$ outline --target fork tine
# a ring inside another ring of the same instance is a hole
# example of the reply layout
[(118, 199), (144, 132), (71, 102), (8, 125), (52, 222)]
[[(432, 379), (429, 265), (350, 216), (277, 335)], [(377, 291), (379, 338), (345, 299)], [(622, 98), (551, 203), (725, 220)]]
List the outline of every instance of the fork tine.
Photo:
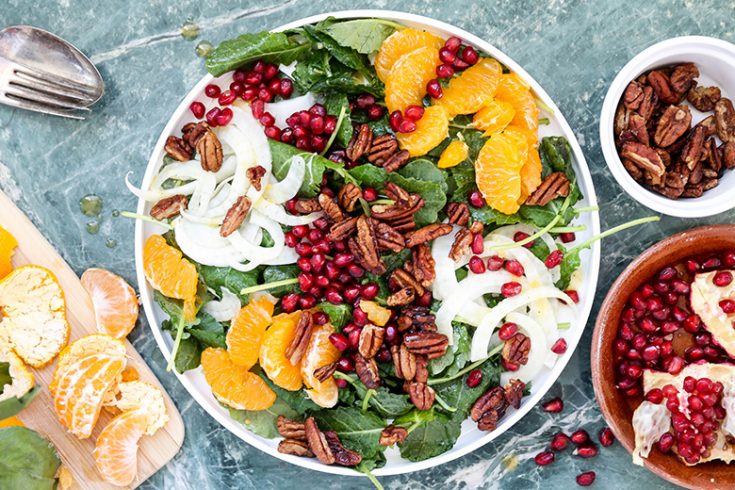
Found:
[(22, 74), (27, 77), (31, 77), (41, 82), (52, 83), (89, 95), (96, 96), (96, 92), (95, 87), (50, 73), (26, 66), (14, 63), (16, 66), (14, 70), (16, 74)]
[(6, 95), (24, 99), (35, 102), (39, 102), (46, 105), (55, 106), (61, 109), (83, 110), (88, 111), (88, 106), (71, 100), (54, 96), (19, 85), (12, 83), (5, 90)]
[(0, 94), (0, 103), (19, 108), (42, 113), (78, 120), (84, 120), (85, 118), (77, 113), (54, 107), (29, 101), (25, 99), (13, 97), (10, 97)]
[(75, 99), (86, 102), (90, 105), (95, 101), (95, 97), (83, 92), (60, 85), (52, 82), (42, 81), (21, 71), (16, 71), (15, 73), (19, 80), (11, 82), (11, 84), (21, 85), (29, 89), (40, 91), (53, 95)]

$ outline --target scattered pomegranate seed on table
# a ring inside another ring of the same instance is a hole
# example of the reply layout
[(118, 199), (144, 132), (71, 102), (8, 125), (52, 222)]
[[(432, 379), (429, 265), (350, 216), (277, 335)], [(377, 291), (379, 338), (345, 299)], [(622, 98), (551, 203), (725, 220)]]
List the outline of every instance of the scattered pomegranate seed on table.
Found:
[(567, 343), (565, 339), (561, 338), (560, 338), (552, 345), (551, 350), (553, 352), (560, 355), (565, 353), (567, 350)]
[(568, 436), (564, 432), (560, 432), (555, 434), (552, 439), (550, 444), (552, 448), (556, 451), (561, 451), (567, 448), (569, 444), (570, 440)]
[(545, 451), (536, 455), (534, 459), (537, 465), (541, 466), (545, 466), (550, 464), (555, 461), (555, 456), (554, 452), (550, 451)]
[(589, 486), (593, 484), (596, 478), (596, 473), (593, 471), (589, 471), (580, 474), (576, 476), (576, 481), (578, 485), (583, 486)]
[(589, 435), (585, 429), (579, 429), (573, 433), (570, 437), (573, 443), (577, 445), (581, 445), (587, 443), (590, 439)]
[(611, 447), (615, 440), (615, 437), (612, 431), (608, 426), (600, 430), (599, 437), (600, 444), (604, 447)]
[(576, 457), (577, 456), (584, 458), (591, 458), (597, 456), (598, 450), (596, 446), (592, 442), (584, 445), (577, 447), (573, 453)]
[(563, 401), (557, 397), (543, 404), (542, 407), (545, 412), (552, 413), (558, 413), (562, 411), (564, 406)]

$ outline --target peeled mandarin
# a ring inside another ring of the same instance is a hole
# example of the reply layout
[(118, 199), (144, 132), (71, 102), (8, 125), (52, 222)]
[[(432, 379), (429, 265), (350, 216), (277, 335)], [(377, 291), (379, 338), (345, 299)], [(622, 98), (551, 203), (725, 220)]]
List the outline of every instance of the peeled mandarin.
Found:
[(261, 343), (267, 327), (271, 324), (274, 309), (274, 305), (265, 295), (257, 299), (251, 300), (248, 304), (241, 308), (232, 321), (226, 337), (227, 350), (233, 363), (248, 369), (252, 368), (258, 360)]
[(515, 73), (508, 73), (502, 75), (497, 87), (496, 99), (511, 104), (516, 112), (512, 120), (512, 124), (527, 130), (532, 134), (534, 139), (538, 141), (538, 122), (539, 110), (534, 97), (528, 84)]
[(296, 335), (296, 327), (301, 311), (288, 314), (281, 314), (274, 317), (271, 325), (266, 331), (260, 347), (259, 358), (260, 366), (266, 374), (277, 386), (290, 391), (295, 391), (301, 389), (302, 385), (301, 367), (300, 363), (294, 365), (286, 355), (286, 351)]
[(515, 114), (515, 110), (510, 103), (494, 99), (492, 99), (473, 116), (473, 126), (478, 129), (485, 131), (485, 136), (489, 136), (494, 133), (502, 131), (505, 127), (511, 123)]
[(390, 113), (396, 110), (403, 111), (411, 105), (421, 105), (426, 92), (426, 86), (428, 82), (436, 77), (435, 70), (440, 61), (437, 48), (432, 47), (421, 47), (404, 55), (395, 62), (385, 83), (385, 101)]
[(443, 96), (439, 99), (435, 99), (434, 103), (446, 108), (450, 116), (476, 113), (492, 100), (495, 95), (502, 72), (502, 67), (495, 59), (483, 58), (456, 77), (451, 79), (447, 87), (443, 88)]
[(450, 142), (448, 146), (444, 150), (439, 158), (438, 165), (439, 168), (448, 168), (453, 167), (466, 160), (469, 154), (469, 146), (463, 141), (459, 140), (455, 140)]
[(261, 377), (245, 368), (237, 365), (232, 362), (226, 349), (208, 347), (201, 353), (201, 363), (205, 378), (212, 390), (213, 395), (222, 403), (234, 409), (255, 411), (264, 410), (272, 406), (276, 399), (276, 395)]
[(521, 194), (521, 182), (520, 171), (524, 163), (521, 157), (520, 151), (514, 139), (501, 133), (496, 133), (487, 140), (481, 150), (475, 163), (476, 175), (476, 182), (487, 203), (490, 207), (508, 215), (516, 213), (520, 207), (518, 201)]
[(438, 51), (443, 46), (444, 42), (441, 38), (428, 32), (412, 28), (407, 28), (395, 32), (383, 41), (374, 61), (374, 65), (379, 79), (384, 82), (386, 81), (394, 64), (404, 55), (419, 48), (426, 47), (430, 47)]
[(423, 117), (416, 122), (416, 130), (410, 133), (397, 133), (396, 137), (399, 143), (401, 149), (408, 150), (411, 157), (416, 157), (424, 155), (433, 149), (448, 137), (449, 119), (446, 110), (440, 106), (430, 106), (425, 109)]

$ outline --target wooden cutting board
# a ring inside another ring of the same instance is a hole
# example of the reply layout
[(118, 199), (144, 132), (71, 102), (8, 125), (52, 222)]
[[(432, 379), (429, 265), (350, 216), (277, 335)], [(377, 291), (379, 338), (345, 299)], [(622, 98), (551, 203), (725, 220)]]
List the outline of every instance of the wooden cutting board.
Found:
[[(0, 192), (0, 224), (16, 238), (19, 244), (12, 258), (12, 265), (16, 267), (27, 264), (36, 264), (47, 268), (55, 273), (66, 296), (67, 317), (71, 327), (70, 342), (86, 335), (97, 332), (93, 307), (89, 296), (75, 273), (31, 222), (4, 193)], [(42, 386), (42, 391), (31, 404), (18, 416), (24, 424), (50, 439), (57, 449), (63, 464), (70, 469), (76, 482), (73, 488), (90, 489), (105, 489), (120, 488), (104, 482), (96, 469), (93, 457), (94, 441), (112, 416), (103, 410), (92, 437), (82, 441), (72, 435), (60, 424), (52, 407), (52, 400), (48, 389), (56, 364), (56, 360), (41, 370), (33, 370), (37, 384)], [(138, 477), (130, 488), (137, 486), (161, 468), (177, 454), (183, 442), (185, 430), (180, 414), (153, 373), (130, 343), (126, 341), (128, 364), (138, 371), (141, 379), (157, 386), (163, 391), (169, 417), (168, 424), (152, 436), (143, 436), (138, 453)]]

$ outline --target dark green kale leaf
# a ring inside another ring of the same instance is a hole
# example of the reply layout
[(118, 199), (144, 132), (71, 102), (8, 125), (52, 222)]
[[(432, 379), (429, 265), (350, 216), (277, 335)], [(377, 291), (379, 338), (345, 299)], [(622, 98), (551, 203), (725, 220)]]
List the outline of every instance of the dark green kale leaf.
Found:
[(279, 398), (277, 398), (274, 404), (270, 407), (264, 410), (254, 411), (239, 410), (228, 408), (230, 416), (236, 421), (241, 423), (249, 430), (262, 437), (270, 439), (278, 437), (279, 435), (276, 424), (278, 416), (282, 415), (290, 419), (298, 418), (299, 414), (290, 407), (286, 402)]
[[(268, 266), (263, 270), (262, 281), (263, 284), (289, 279), (293, 279), (297, 277), (300, 271), (296, 265), (276, 265), (272, 266)], [(281, 286), (276, 288), (269, 289), (269, 293), (277, 297), (279, 297), (290, 292), (294, 292), (298, 287), (297, 283), (285, 286)]]
[(12, 384), (12, 378), (10, 374), (10, 363), (6, 362), (0, 362), (0, 396), (4, 391), (5, 386)]
[(334, 304), (327, 302), (322, 302), (316, 307), (328, 315), (330, 319), (330, 322), (335, 328), (340, 329), (349, 322), (352, 317), (352, 307), (347, 304), (334, 305)]
[[(201, 363), (200, 359), (202, 350), (203, 350), (198, 341), (191, 337), (189, 337), (181, 340), (174, 364), (174, 366), (177, 372), (182, 373), (192, 369), (196, 369)], [(163, 322), (162, 327), (165, 330), (172, 332), (172, 336), (175, 336), (176, 328), (174, 325), (170, 330), (163, 325), (167, 322)]]
[(463, 324), (459, 322), (453, 322), (453, 334), (454, 340), (453, 344), (442, 357), (429, 361), (429, 369), (432, 376), (442, 375), (443, 376), (452, 376), (460, 371), (470, 361), (471, 339), (467, 327)]
[(222, 348), (226, 348), (226, 344), (225, 340), (226, 336), (224, 325), (217, 321), (207, 313), (200, 311), (197, 316), (197, 323), (186, 328), (186, 331), (193, 337), (198, 340), (202, 348), (211, 347)]
[(483, 375), (480, 384), (473, 388), (470, 388), (465, 381), (469, 374), (445, 383), (432, 385), (438, 395), (451, 407), (457, 409), (452, 414), (452, 418), (457, 419), (460, 423), (467, 417), (472, 406), (477, 399), (491, 387), (499, 385), (500, 379), (500, 366), (497, 358), (493, 358), (488, 360), (479, 367)]
[(295, 36), (289, 36), (285, 33), (263, 32), (240, 35), (236, 38), (224, 41), (219, 45), (207, 56), (206, 63), (207, 70), (214, 76), (219, 76), (246, 64), (259, 60), (271, 63), (288, 65), (293, 62), (304, 58), (311, 50), (311, 41), (300, 40)]
[(353, 129), (352, 124), (348, 98), (343, 94), (330, 94), (326, 99), (325, 106), (328, 114), (332, 114), (338, 117), (341, 111), (344, 110), (344, 117), (339, 127), (335, 131), (337, 132), (336, 141), (342, 146), (346, 148), (348, 145), (353, 133)]
[(354, 405), (362, 406), (366, 396), (371, 395), (368, 399), (368, 406), (373, 409), (380, 415), (387, 418), (395, 418), (406, 413), (415, 406), (410, 402), (407, 395), (393, 393), (384, 386), (379, 387), (377, 390), (368, 390), (362, 382), (349, 375), (351, 385), (354, 389), (357, 395), (357, 399)]
[(273, 174), (279, 181), (285, 178), (291, 165), (292, 158), (297, 155), (301, 155), (306, 162), (306, 172), (304, 180), (298, 194), (305, 197), (315, 197), (319, 192), (322, 180), (322, 176), (326, 167), (330, 162), (325, 158), (313, 153), (306, 152), (288, 144), (269, 139), (269, 143), (272, 157)]
[(414, 410), (396, 419), (393, 424), (408, 428), (409, 433), (405, 440), (399, 446), (401, 456), (413, 462), (422, 461), (446, 452), (454, 446), (461, 432), (461, 420), (449, 417), (435, 408), (425, 411)]
[(345, 66), (353, 70), (358, 72), (367, 78), (375, 77), (373, 71), (367, 67), (369, 63), (366, 57), (353, 49), (339, 44), (326, 30), (320, 30), (317, 26), (305, 25), (304, 29), (307, 35), (315, 42), (320, 44), (328, 53)]
[(365, 458), (370, 459), (383, 452), (385, 448), (379, 444), (380, 435), (386, 424), (384, 420), (371, 411), (365, 411), (352, 407), (338, 407), (317, 412), (314, 415), (321, 430), (333, 430), (338, 434), (344, 446), (357, 452)]
[(311, 413), (321, 410), (321, 408), (310, 399), (304, 390), (292, 391), (286, 390), (275, 385), (264, 373), (260, 372), (259, 375), (276, 394), (278, 399), (280, 399), (301, 417), (304, 417)]
[(378, 51), (383, 41), (391, 34), (395, 31), (395, 27), (388, 22), (380, 19), (371, 18), (367, 19), (355, 19), (355, 20), (323, 22), (317, 25), (317, 29), (328, 34), (328, 35), (342, 46), (350, 47), (359, 53), (366, 54), (370, 54)]
[(232, 293), (236, 295), (243, 301), (248, 301), (247, 295), (241, 295), (240, 291), (245, 288), (253, 286), (258, 284), (259, 271), (257, 269), (249, 272), (241, 272), (229, 267), (216, 267), (203, 265), (196, 263), (200, 280), (204, 282), (206, 286), (214, 291), (221, 297), (222, 293), (222, 288), (226, 288)]

